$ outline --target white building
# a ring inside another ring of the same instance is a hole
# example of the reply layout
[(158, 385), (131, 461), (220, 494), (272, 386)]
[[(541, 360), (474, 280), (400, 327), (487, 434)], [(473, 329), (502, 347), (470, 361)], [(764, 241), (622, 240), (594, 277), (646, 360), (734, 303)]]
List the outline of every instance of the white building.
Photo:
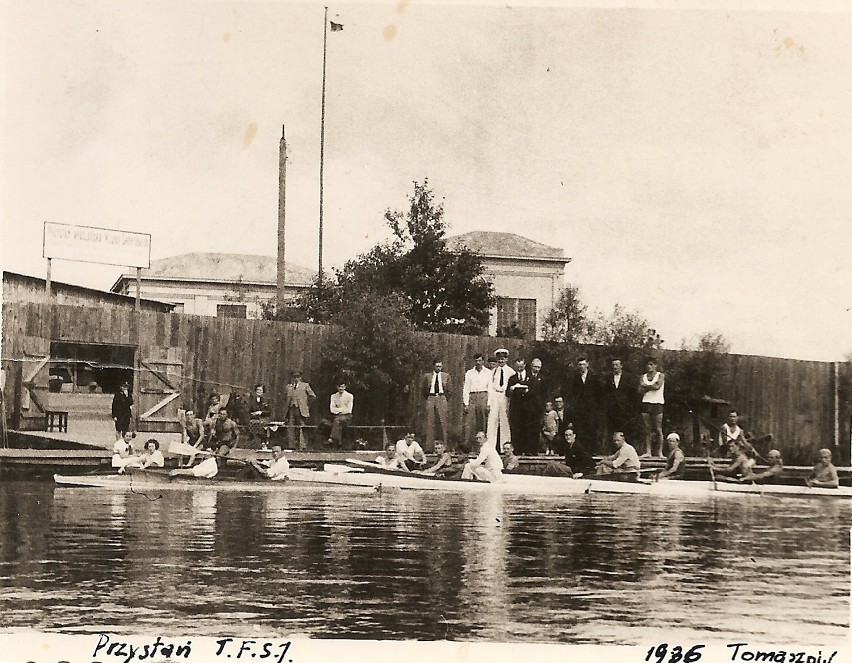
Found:
[(479, 255), (482, 263), (491, 279), (497, 296), (497, 307), (492, 311), (489, 334), (496, 335), (498, 329), (510, 327), (514, 322), (527, 338), (542, 339), (541, 327), (542, 323), (557, 301), (564, 284), (565, 268), (570, 259), (564, 257), (562, 249), (539, 243), (513, 233), (475, 231), (460, 235), (448, 237), (447, 244), (452, 250), (465, 247)]
[[(199, 315), (256, 319), (261, 317), (263, 305), (276, 299), (277, 263), (275, 256), (217, 253), (190, 253), (151, 261), (151, 268), (142, 270), (140, 291), (143, 297), (174, 304), (176, 312)], [(291, 299), (309, 287), (316, 273), (304, 267), (286, 263), (286, 293)], [(110, 291), (123, 294), (135, 294), (135, 274), (122, 274), (112, 286)]]
[[(216, 253), (190, 253), (153, 261), (150, 269), (142, 270), (141, 293), (144, 298), (175, 304), (175, 311), (190, 314), (226, 317), (261, 318), (263, 305), (276, 299), (276, 258), (272, 256)], [(476, 231), (447, 238), (448, 247), (453, 250), (465, 247), (478, 254), (494, 287), (498, 298), (496, 307), (492, 311), (489, 334), (496, 335), (497, 331), (515, 324), (527, 338), (541, 338), (541, 324), (558, 299), (564, 280), (565, 265), (570, 262), (561, 249), (542, 244), (512, 233)], [(310, 287), (315, 271), (288, 263), (286, 270), (287, 295), (291, 298)], [(135, 274), (122, 274), (111, 288), (114, 293), (135, 294)]]

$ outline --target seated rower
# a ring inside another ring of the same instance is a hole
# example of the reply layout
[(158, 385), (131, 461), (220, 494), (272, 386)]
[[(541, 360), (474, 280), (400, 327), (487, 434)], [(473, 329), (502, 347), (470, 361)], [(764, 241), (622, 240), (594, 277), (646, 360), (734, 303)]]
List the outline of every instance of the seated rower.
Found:
[(404, 439), (397, 441), (396, 446), (397, 452), (404, 458), (406, 469), (410, 470), (422, 469), (426, 466), (427, 460), (424, 452), (422, 448), (416, 440), (414, 433), (407, 433)]
[(224, 467), (227, 462), (227, 457), (231, 450), (229, 446), (223, 444), (219, 448), (216, 454), (208, 457), (192, 467), (172, 470), (169, 474), (170, 478), (182, 476), (211, 479), (218, 475), (220, 468)]
[(397, 445), (394, 443), (389, 443), (386, 448), (384, 454), (376, 458), (376, 463), (387, 469), (409, 471), (405, 462), (405, 458), (397, 449)]
[(271, 462), (262, 463), (254, 459), (248, 461), (247, 468), (254, 476), (275, 481), (288, 480), (289, 463), (284, 454), (282, 447), (279, 445), (272, 446), (272, 458)]
[(757, 473), (753, 473), (752, 480), (754, 483), (765, 484), (773, 484), (780, 483), (780, 479), (783, 472), (783, 463), (780, 451), (776, 449), (771, 449), (767, 455), (768, 467), (765, 471)]
[(113, 448), (113, 453), (111, 461), (111, 466), (117, 470), (119, 474), (123, 474), (127, 466), (136, 466), (140, 463), (141, 459), (133, 453), (131, 442), (135, 434), (130, 431), (125, 431), (120, 439), (115, 441)]
[(733, 461), (726, 467), (719, 467), (711, 459), (709, 462), (716, 475), (723, 481), (743, 483), (752, 481), (753, 477), (752, 467), (753, 463), (744, 450), (735, 440), (728, 443), (728, 452)]
[(476, 459), (467, 462), (464, 467), (462, 475), (462, 479), (474, 479), (489, 482), (496, 482), (501, 480), (503, 465), (500, 456), (497, 452), (493, 444), (488, 442), (485, 432), (480, 431), (476, 433), (475, 439), (481, 449)]
[(671, 450), (667, 456), (666, 467), (656, 475), (656, 480), (675, 479), (682, 479), (685, 471), (685, 456), (680, 446), (680, 436), (676, 433), (670, 433), (666, 439), (669, 444)]
[(613, 480), (634, 482), (638, 480), (640, 472), (640, 463), (638, 455), (634, 447), (627, 443), (622, 432), (614, 432), (613, 441), (617, 448), (615, 453), (603, 458), (596, 467), (597, 478)]
[(520, 474), (520, 462), (518, 458), (514, 453), (514, 446), (509, 442), (502, 444), (502, 450), (501, 459), (503, 466), (503, 472), (513, 474)]
[(446, 477), (461, 474), (461, 469), (458, 465), (451, 452), (446, 447), (443, 441), (435, 441), (435, 451), (437, 458), (436, 462), (431, 466), (422, 470), (414, 470), (415, 472), (432, 476), (440, 475)]
[(577, 440), (573, 427), (565, 428), (564, 435), (564, 444), (565, 466), (570, 470), (573, 478), (579, 478), (587, 474), (593, 474), (596, 469), (594, 459)]
[(147, 440), (143, 449), (143, 454), (138, 465), (139, 468), (143, 469), (155, 467), (163, 468), (165, 464), (165, 460), (160, 450), (159, 442), (156, 439), (152, 438)]
[(832, 462), (832, 453), (830, 449), (824, 448), (819, 450), (819, 460), (814, 466), (810, 476), (805, 480), (808, 487), (839, 488), (839, 480), (836, 468)]

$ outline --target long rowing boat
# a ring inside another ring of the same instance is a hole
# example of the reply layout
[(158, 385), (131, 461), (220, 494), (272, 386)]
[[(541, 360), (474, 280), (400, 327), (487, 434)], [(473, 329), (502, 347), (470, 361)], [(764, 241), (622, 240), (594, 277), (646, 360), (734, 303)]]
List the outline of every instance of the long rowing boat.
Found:
[(789, 485), (765, 485), (702, 481), (681, 481), (677, 480), (626, 482), (582, 478), (576, 479), (515, 474), (504, 474), (501, 481), (493, 483), (470, 480), (450, 479), (386, 469), (373, 463), (349, 459), (346, 465), (326, 464), (322, 470), (293, 468), (288, 472), (289, 481), (244, 481), (226, 477), (207, 479), (188, 477), (169, 478), (166, 472), (154, 470), (137, 470), (128, 475), (112, 475), (53, 476), (57, 485), (71, 487), (99, 487), (140, 492), (148, 489), (171, 490), (189, 490), (202, 488), (259, 492), (279, 490), (298, 485), (342, 486), (360, 489), (432, 490), (450, 492), (482, 492), (521, 495), (573, 495), (599, 493), (620, 493), (680, 497), (723, 496), (748, 494), (808, 497), (850, 498), (852, 487), (834, 489)]

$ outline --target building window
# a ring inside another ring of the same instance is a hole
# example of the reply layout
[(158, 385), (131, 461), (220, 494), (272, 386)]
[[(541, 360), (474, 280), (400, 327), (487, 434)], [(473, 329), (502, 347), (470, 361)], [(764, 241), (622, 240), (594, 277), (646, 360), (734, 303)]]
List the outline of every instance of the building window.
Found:
[(244, 304), (217, 304), (217, 317), (234, 318), (247, 319), (247, 306)]
[(536, 313), (536, 299), (503, 298), (497, 298), (497, 334), (503, 336), (511, 336), (516, 335), (518, 330), (522, 333), (525, 338), (535, 338), (537, 326)]

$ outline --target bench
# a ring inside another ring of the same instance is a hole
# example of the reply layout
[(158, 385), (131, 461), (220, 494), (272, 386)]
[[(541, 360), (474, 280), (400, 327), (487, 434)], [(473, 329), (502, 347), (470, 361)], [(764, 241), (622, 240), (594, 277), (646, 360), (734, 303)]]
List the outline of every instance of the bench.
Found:
[(45, 422), (46, 430), (52, 432), (55, 428), (59, 432), (67, 432), (68, 428), (68, 411), (45, 410)]
[[(361, 448), (381, 450), (386, 440), (394, 441), (402, 437), (409, 428), (404, 426), (386, 425), (357, 425), (353, 424), (346, 427), (344, 448), (357, 449)], [(276, 437), (283, 442), (287, 442), (304, 450), (319, 450), (326, 449), (325, 438), (318, 440), (317, 433), (318, 425), (288, 426), (285, 422), (273, 421), (266, 425), (269, 436), (269, 443)], [(368, 433), (373, 433), (367, 436), (366, 447), (355, 446), (355, 438)]]

